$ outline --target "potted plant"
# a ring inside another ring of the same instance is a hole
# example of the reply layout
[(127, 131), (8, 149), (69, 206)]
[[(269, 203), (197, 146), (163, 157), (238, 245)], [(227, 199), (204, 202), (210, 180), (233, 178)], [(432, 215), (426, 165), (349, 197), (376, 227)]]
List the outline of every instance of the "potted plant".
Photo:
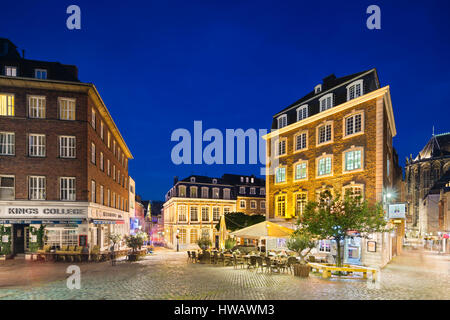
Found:
[(310, 234), (303, 230), (299, 229), (293, 234), (286, 244), (288, 249), (293, 251), (297, 253), (300, 258), (300, 262), (294, 265), (294, 276), (307, 277), (309, 276), (310, 268), (307, 263), (305, 259), (309, 253), (311, 249), (315, 247), (315, 242), (312, 238)]
[(211, 241), (208, 237), (202, 236), (197, 242), (198, 245), (203, 251), (208, 249), (211, 245)]
[(7, 227), (2, 225), (0, 225), (0, 260), (6, 260), (11, 254), (11, 227)]
[(231, 250), (236, 244), (236, 240), (234, 239), (228, 238), (230, 239), (225, 240), (225, 249), (227, 250)]
[(128, 247), (132, 248), (132, 252), (128, 255), (128, 260), (131, 261), (137, 261), (139, 258), (139, 254), (137, 250), (141, 248), (147, 238), (147, 234), (143, 232), (139, 232), (134, 235), (130, 235), (125, 237), (126, 242)]

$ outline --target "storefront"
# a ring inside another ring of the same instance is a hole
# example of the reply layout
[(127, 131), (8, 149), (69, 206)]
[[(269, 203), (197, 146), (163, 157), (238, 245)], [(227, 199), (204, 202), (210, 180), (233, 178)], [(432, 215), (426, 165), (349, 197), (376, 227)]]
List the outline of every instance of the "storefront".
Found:
[[(110, 243), (109, 236), (112, 234), (117, 234), (124, 236), (129, 234), (128, 226), (125, 222), (126, 217), (124, 212), (119, 210), (98, 205), (89, 206), (89, 230), (88, 243), (90, 247), (98, 246), (102, 250), (108, 250)], [(124, 245), (124, 241), (118, 244), (120, 247)]]

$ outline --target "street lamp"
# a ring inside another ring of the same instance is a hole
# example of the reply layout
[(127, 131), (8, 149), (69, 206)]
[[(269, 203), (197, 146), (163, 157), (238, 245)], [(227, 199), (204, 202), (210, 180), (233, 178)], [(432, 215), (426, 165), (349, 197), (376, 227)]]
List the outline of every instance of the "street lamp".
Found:
[(177, 233), (176, 237), (177, 241), (177, 252), (179, 252), (179, 229), (177, 229)]

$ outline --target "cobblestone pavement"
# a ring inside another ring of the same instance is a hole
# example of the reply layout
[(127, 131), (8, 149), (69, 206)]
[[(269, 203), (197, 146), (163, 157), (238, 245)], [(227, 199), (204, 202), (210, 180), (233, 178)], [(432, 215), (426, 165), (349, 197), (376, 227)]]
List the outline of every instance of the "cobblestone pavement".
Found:
[[(338, 279), (324, 280), (314, 274), (307, 279), (295, 277), (289, 274), (267, 274), (244, 269), (187, 263), (186, 254), (166, 251), (161, 251), (137, 263), (119, 262), (114, 268), (108, 263), (81, 264), (82, 275), (81, 282), (81, 289), (67, 289), (65, 269), (69, 264), (58, 264), (34, 262), (24, 265), (0, 265), (0, 299), (223, 299), (227, 300), (254, 299), (409, 299), (450, 299), (450, 256), (441, 256), (416, 252), (407, 252), (396, 258), (382, 270), (379, 282), (374, 284), (370, 281), (350, 279)], [(14, 277), (20, 279), (13, 282)]]

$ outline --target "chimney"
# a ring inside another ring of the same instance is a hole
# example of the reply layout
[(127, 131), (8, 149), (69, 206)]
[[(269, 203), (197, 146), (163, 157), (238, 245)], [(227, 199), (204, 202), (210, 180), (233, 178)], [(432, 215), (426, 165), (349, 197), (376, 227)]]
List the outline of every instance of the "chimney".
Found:
[(178, 182), (178, 178), (179, 177), (175, 176), (173, 182), (174, 180), (173, 185), (174, 185)]
[(335, 80), (336, 78), (337, 77), (333, 74), (332, 74), (328, 76), (324, 78), (323, 79), (323, 84), (325, 85), (330, 82)]

